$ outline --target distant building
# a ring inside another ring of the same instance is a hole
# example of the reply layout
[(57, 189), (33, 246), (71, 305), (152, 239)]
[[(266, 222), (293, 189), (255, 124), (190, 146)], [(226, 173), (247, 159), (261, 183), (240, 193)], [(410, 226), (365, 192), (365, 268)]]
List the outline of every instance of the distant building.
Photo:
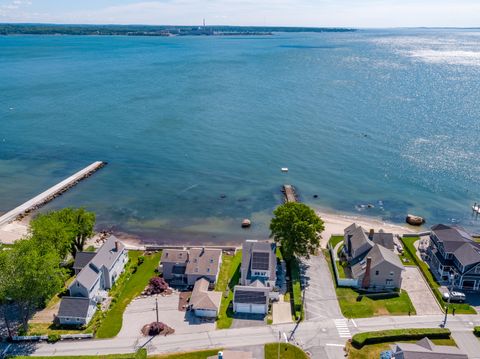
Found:
[(192, 294), (189, 301), (189, 309), (193, 310), (197, 317), (216, 318), (219, 310), (222, 297), (222, 293), (215, 291), (208, 291), (210, 283), (206, 278), (201, 278), (196, 281), (193, 289)]
[(107, 296), (107, 290), (109, 290), (123, 271), (128, 258), (127, 251), (124, 245), (114, 236), (110, 236), (97, 252), (86, 254), (83, 252), (78, 253), (74, 266), (77, 276), (69, 287), (69, 296), (62, 297), (58, 314), (55, 319), (61, 324), (70, 325), (85, 325), (89, 322), (96, 310), (96, 304), (104, 300)]
[(234, 287), (233, 310), (238, 313), (266, 314), (268, 311), (271, 293), (275, 286), (276, 280), (277, 259), (276, 258), (276, 245), (271, 241), (246, 240), (243, 244), (242, 249), (242, 258), (240, 284)]
[(443, 346), (435, 345), (432, 341), (427, 338), (423, 338), (416, 343), (403, 343), (395, 344), (392, 349), (390, 358), (395, 359), (466, 359), (469, 357), (455, 346)]
[(171, 285), (186, 286), (193, 286), (199, 278), (205, 278), (212, 284), (217, 281), (222, 259), (222, 249), (200, 248), (192, 248), (188, 250), (170, 249), (163, 250), (161, 259), (161, 263), (163, 276)]
[(480, 290), (480, 244), (475, 242), (469, 233), (459, 227), (437, 224), (431, 228), (430, 243), (427, 249), (427, 260), (433, 273), (436, 275), (439, 280), (449, 282), (453, 275), (454, 286), (466, 291), (476, 291)]

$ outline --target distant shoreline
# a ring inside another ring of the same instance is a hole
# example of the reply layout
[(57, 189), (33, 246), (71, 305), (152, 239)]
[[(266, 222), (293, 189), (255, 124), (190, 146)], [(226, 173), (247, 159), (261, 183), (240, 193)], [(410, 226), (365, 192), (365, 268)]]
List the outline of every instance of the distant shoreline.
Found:
[(150, 25), (87, 25), (53, 24), (26, 24), (22, 23), (16, 24), (5, 23), (0, 25), (0, 35), (67, 35), (96, 36), (134, 36), (159, 37), (182, 36), (270, 36), (277, 32), (351, 32), (357, 30), (348, 28), (321, 28), (299, 27), (273, 27), (251, 26), (170, 26), (164, 25), (160, 26)]

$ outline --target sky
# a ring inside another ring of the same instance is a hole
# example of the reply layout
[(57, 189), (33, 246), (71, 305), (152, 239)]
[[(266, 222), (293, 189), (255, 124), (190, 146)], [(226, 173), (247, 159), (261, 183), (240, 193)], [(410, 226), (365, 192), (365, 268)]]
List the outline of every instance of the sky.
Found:
[(136, 24), (169, 25), (200, 25), (205, 17), (207, 24), (216, 25), (300, 26), (325, 27), (361, 27), (365, 28), (382, 27), (480, 27), (480, 0), (157, 0), (146, 1), (124, 0), (0, 0), (0, 22), (68, 23), (73, 24)]

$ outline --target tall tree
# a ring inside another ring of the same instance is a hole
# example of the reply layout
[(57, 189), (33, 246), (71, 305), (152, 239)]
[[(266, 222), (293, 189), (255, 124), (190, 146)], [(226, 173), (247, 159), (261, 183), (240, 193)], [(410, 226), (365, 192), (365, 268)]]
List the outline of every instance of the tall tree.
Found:
[(68, 208), (54, 211), (39, 215), (32, 220), (30, 224), (31, 236), (35, 240), (41, 245), (53, 246), (63, 260), (69, 253), (74, 257), (78, 251), (82, 251), (86, 240), (93, 235), (93, 231), (95, 223), (95, 214), (87, 211), (83, 208), (76, 209)]
[(34, 239), (24, 239), (15, 243), (11, 250), (7, 251), (9, 259), (7, 263), (8, 266), (6, 276), (8, 284), (6, 290), (6, 296), (19, 306), (23, 327), (25, 331), (28, 329), (28, 321), (34, 310), (45, 305), (50, 298), (61, 289), (66, 278), (64, 269), (60, 268), (60, 257), (53, 247), (49, 247), (45, 245), (39, 246)]
[(290, 202), (278, 207), (274, 212), (274, 217), (271, 222), (270, 226), (271, 234), (275, 241), (281, 245), (283, 254), (286, 259), (290, 259), (293, 257), (308, 257), (316, 251), (320, 244), (321, 233), (324, 229), (324, 223), (311, 208), (304, 204), (295, 202)]

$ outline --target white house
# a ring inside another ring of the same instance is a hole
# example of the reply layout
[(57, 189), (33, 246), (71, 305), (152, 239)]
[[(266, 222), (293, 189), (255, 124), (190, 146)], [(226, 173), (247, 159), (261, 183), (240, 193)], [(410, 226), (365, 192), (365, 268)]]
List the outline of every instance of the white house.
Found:
[(128, 260), (126, 247), (112, 234), (87, 264), (83, 263), (83, 268), (78, 268), (82, 265), (77, 263), (76, 270), (80, 270), (69, 288), (70, 295), (62, 297), (58, 314), (57, 319), (60, 324), (77, 325), (85, 325), (89, 322), (96, 310), (96, 305), (107, 297), (107, 290), (110, 289), (123, 271)]

